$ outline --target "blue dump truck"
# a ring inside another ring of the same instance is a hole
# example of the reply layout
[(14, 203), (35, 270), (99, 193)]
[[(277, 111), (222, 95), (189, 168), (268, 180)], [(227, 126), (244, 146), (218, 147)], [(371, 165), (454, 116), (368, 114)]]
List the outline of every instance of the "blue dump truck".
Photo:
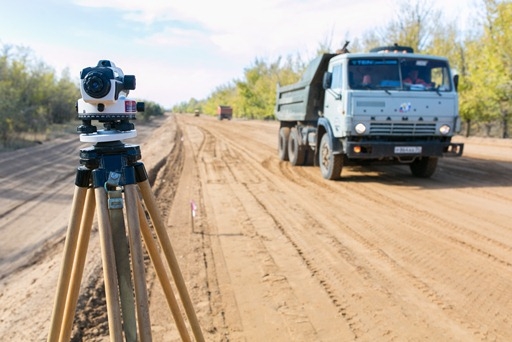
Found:
[(408, 165), (413, 175), (419, 177), (429, 177), (435, 172), (439, 156), (462, 156), (463, 144), (451, 142), (453, 135), (461, 129), (458, 113), (457, 75), (453, 76), (447, 58), (414, 53), (412, 48), (397, 45), (373, 49), (367, 53), (348, 53), (346, 46), (337, 53), (321, 54), (310, 63), (299, 82), (291, 85), (277, 86), (275, 116), (280, 122), (278, 142), (278, 152), (280, 160), (289, 161), (293, 166), (314, 165), (319, 166), (323, 177), (330, 180), (339, 179), (344, 165), (373, 162), (398, 163)]

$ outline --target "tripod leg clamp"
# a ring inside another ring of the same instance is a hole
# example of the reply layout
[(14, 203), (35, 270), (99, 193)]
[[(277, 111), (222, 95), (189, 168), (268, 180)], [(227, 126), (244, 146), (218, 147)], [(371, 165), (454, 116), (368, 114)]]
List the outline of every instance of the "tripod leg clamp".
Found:
[(116, 210), (123, 209), (123, 205), (122, 192), (121, 190), (114, 190), (112, 191), (108, 191), (108, 209), (111, 210)]

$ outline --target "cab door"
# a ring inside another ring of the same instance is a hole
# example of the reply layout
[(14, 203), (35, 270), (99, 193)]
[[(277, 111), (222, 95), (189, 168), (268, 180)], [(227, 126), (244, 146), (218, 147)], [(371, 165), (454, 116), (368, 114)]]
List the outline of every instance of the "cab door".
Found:
[(343, 87), (343, 64), (341, 63), (330, 65), (332, 77), (330, 88), (325, 89), (324, 102), (324, 117), (328, 119), (335, 137), (341, 137), (343, 132), (342, 123), (343, 104), (344, 100), (342, 93)]

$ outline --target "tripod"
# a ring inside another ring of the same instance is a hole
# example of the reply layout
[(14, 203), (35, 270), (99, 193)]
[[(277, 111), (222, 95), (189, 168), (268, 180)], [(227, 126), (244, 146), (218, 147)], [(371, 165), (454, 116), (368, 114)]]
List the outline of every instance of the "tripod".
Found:
[[(160, 282), (182, 340), (191, 341), (177, 301), (175, 297), (163, 262), (146, 216), (147, 210), (157, 237), (178, 291), (196, 341), (204, 341), (200, 327), (162, 219), (158, 211), (155, 198), (151, 190), (144, 164), (138, 161), (141, 157), (139, 145), (126, 145), (120, 140), (116, 140), (115, 134), (88, 148), (80, 150), (80, 165), (77, 169), (73, 201), (64, 250), (63, 263), (61, 267), (48, 340), (50, 342), (70, 340), (71, 333), (95, 210), (97, 212), (102, 263), (103, 267), (109, 331), (111, 341), (123, 341), (123, 334), (126, 341), (152, 341), (142, 244), (143, 240)], [(123, 210), (126, 205), (126, 226)]]

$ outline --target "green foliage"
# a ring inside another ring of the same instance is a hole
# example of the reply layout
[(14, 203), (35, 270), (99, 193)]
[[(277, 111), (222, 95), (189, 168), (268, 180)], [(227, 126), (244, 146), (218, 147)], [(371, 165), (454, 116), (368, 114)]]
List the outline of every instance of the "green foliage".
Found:
[(151, 101), (146, 101), (144, 102), (145, 106), (144, 111), (142, 115), (144, 121), (149, 121), (151, 116), (160, 116), (164, 115), (165, 111), (163, 107), (156, 103)]
[(244, 70), (244, 79), (234, 81), (216, 88), (206, 100), (198, 101), (192, 98), (187, 102), (183, 102), (173, 107), (173, 112), (186, 113), (192, 113), (196, 109), (205, 114), (210, 115), (216, 115), (218, 105), (225, 105), (233, 107), (233, 116), (238, 117), (256, 119), (270, 119), (274, 117), (274, 112), (276, 89), (277, 84), (285, 85), (293, 83), (299, 80), (305, 65), (299, 57), (294, 58), (289, 56), (284, 60), (280, 57), (273, 62), (268, 62), (262, 59), (256, 58), (252, 65)]
[(275, 70), (275, 65), (267, 65), (264, 61), (256, 59), (253, 66), (245, 70), (245, 80), (236, 82), (236, 84), (240, 98), (240, 106), (239, 111), (242, 116), (250, 118), (264, 118), (273, 111), (272, 98), (275, 97), (275, 92), (277, 80), (273, 73)]
[(224, 105), (231, 106), (235, 117), (240, 117), (239, 110), (239, 97), (236, 86), (236, 85), (231, 83), (221, 86), (217, 87), (210, 97), (199, 106), (196, 107), (203, 113), (209, 115), (216, 115), (218, 105)]
[(54, 71), (44, 64), (34, 59), (30, 50), (22, 47), (6, 46), (2, 47), (0, 54), (0, 143), (5, 146), (21, 132), (44, 133), (50, 124), (66, 122), (76, 117), (75, 103), (79, 95), (79, 90), (76, 84), (70, 80), (69, 76), (65, 73), (60, 79), (56, 78)]
[(182, 102), (174, 106), (173, 105), (172, 111), (178, 113), (191, 113), (195, 111), (196, 109), (201, 111), (201, 106), (202, 106), (201, 102), (195, 99), (196, 98), (192, 98), (187, 102)]
[[(467, 121), (484, 126), (486, 135), (490, 135), (494, 125), (501, 127), (501, 137), (507, 138), (512, 114), (511, 110), (512, 90), (512, 36), (509, 31), (512, 24), (512, 5), (511, 1), (484, 0), (484, 13), (481, 33), (465, 43), (466, 56), (463, 63), (464, 77), (461, 84), (461, 117)], [(466, 135), (470, 133), (468, 128)]]
[(398, 9), (396, 19), (391, 21), (386, 32), (386, 36), (393, 42), (400, 42), (400, 44), (413, 47), (415, 51), (421, 52), (427, 49), (435, 30), (438, 25), (438, 19), (442, 16), (439, 11), (434, 10), (430, 2), (420, 1), (415, 1), (401, 0), (398, 5)]

